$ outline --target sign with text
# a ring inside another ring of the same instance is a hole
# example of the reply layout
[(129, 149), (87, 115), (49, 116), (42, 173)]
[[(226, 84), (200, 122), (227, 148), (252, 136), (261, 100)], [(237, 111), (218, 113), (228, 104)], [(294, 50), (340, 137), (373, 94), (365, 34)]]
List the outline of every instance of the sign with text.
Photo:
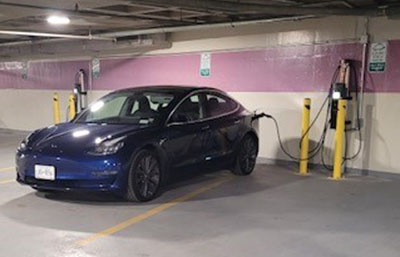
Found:
[(100, 74), (100, 60), (98, 58), (94, 58), (93, 60), (92, 58), (92, 77), (95, 79), (99, 78)]
[(209, 77), (211, 74), (211, 54), (209, 53), (203, 53), (201, 54), (200, 67), (200, 76), (205, 77)]
[(387, 49), (387, 42), (382, 42), (384, 43), (372, 43), (370, 49), (369, 59), (369, 63), (368, 68), (369, 68), (369, 72), (377, 73), (381, 73), (385, 71), (386, 67)]

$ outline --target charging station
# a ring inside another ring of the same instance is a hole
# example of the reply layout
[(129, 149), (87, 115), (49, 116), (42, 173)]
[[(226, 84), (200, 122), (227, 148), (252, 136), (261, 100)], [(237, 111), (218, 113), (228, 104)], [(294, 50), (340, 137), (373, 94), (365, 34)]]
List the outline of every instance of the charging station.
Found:
[[(265, 117), (273, 120), (276, 127), (279, 144), (282, 151), (287, 156), (294, 161), (299, 162), (301, 175), (307, 174), (307, 169), (308, 161), (320, 154), (323, 167), (332, 172), (332, 178), (337, 180), (341, 179), (346, 169), (346, 161), (354, 159), (358, 156), (361, 151), (361, 125), (359, 113), (361, 108), (359, 98), (359, 86), (357, 83), (357, 76), (354, 65), (351, 60), (341, 60), (338, 66), (334, 72), (328, 94), (313, 120), (310, 124), (309, 115), (311, 107), (311, 99), (305, 99), (303, 111), (302, 132), (299, 145), (301, 155), (298, 157), (288, 151), (283, 145), (278, 120), (271, 115), (263, 113), (255, 114), (253, 118), (254, 120)], [(309, 142), (308, 144), (310, 130), (321, 116), (320, 115), (324, 108), (326, 108), (326, 113), (324, 125), (322, 133), (315, 147), (309, 150)], [(324, 149), (326, 147), (326, 140), (329, 130), (333, 130), (335, 139), (334, 150), (333, 163), (329, 164), (325, 161)], [(357, 150), (353, 155), (349, 155), (348, 150), (349, 143), (347, 133), (357, 132), (359, 136), (360, 142)], [(355, 113), (354, 118), (347, 114)], [(349, 104), (347, 103), (355, 100), (355, 104)], [(352, 107), (356, 110), (348, 109)]]

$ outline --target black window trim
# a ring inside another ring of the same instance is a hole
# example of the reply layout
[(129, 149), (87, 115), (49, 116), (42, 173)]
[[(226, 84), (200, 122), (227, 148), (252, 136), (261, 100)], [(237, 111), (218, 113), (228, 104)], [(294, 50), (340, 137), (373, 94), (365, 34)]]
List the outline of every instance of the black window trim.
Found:
[[(166, 120), (165, 124), (167, 127), (177, 125), (193, 124), (211, 120), (220, 118), (226, 116), (230, 115), (238, 111), (241, 105), (236, 101), (230, 97), (225, 93), (221, 91), (215, 90), (204, 89), (201, 89), (193, 91), (180, 100), (172, 110), (168, 116)], [(194, 121), (178, 122), (170, 122), (170, 120), (176, 111), (183, 102), (187, 99), (194, 95), (201, 93), (207, 93), (224, 96), (231, 100), (232, 101), (236, 104), (236, 107), (232, 110), (228, 112), (215, 116), (199, 119)]]

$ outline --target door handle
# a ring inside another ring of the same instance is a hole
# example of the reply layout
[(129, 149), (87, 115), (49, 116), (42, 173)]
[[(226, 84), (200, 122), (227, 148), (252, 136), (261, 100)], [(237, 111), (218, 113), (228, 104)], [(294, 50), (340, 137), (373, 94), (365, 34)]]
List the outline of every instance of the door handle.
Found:
[(211, 129), (210, 128), (210, 126), (208, 125), (204, 126), (200, 129), (203, 131)]
[(241, 121), (241, 119), (235, 119), (234, 122), (234, 124), (239, 124)]

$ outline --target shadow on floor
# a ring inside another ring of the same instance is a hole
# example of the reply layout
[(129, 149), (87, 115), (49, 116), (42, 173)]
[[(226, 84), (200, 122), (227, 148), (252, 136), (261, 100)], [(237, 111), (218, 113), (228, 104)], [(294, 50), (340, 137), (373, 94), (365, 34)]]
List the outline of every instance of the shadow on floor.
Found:
[[(220, 171), (210, 170), (206, 173), (195, 170), (187, 171), (178, 173), (173, 177), (172, 182), (164, 191), (160, 197), (148, 203), (135, 203), (127, 202), (113, 195), (104, 193), (88, 194), (62, 193), (45, 193), (33, 192), (11, 200), (0, 206), (0, 214), (19, 223), (23, 223), (33, 226), (78, 231), (82, 231), (82, 224), (97, 223), (93, 228), (85, 228), (91, 231), (97, 231), (104, 224), (115, 224), (115, 220), (122, 221), (133, 216), (144, 212), (161, 204), (194, 191), (203, 186), (214, 182), (224, 176), (231, 176), (229, 171)], [(231, 200), (237, 197), (249, 197), (253, 194), (269, 190), (305, 179), (276, 166), (264, 165), (259, 165), (251, 176), (241, 177), (235, 177), (222, 185), (199, 195), (186, 202), (199, 202), (226, 198)], [(102, 215), (102, 219), (95, 219), (98, 215)], [(214, 210), (209, 210), (211, 214)]]
[[(169, 201), (184, 194), (192, 191), (202, 186), (214, 182), (223, 176), (232, 176), (234, 180), (230, 183), (240, 184), (242, 182), (249, 184), (245, 190), (236, 189), (223, 192), (216, 192), (208, 197), (215, 198), (227, 197), (242, 194), (249, 194), (296, 181), (301, 178), (292, 175), (282, 166), (260, 165), (256, 168), (257, 172), (266, 172), (270, 169), (278, 169), (283, 173), (287, 173), (285, 176), (273, 179), (267, 183), (263, 183), (252, 176), (241, 177), (233, 176), (229, 170), (222, 170), (217, 167), (198, 168), (194, 167), (178, 170), (172, 175), (168, 184), (161, 189), (158, 197), (152, 201), (145, 203), (135, 203), (126, 201), (121, 197), (110, 193), (102, 192), (87, 192), (83, 193), (75, 192), (52, 192), (48, 193), (38, 192), (32, 193), (37, 197), (44, 199), (88, 205), (101, 205), (122, 206), (141, 205), (141, 206), (158, 204)], [(201, 198), (197, 198), (192, 200), (194, 201)]]

